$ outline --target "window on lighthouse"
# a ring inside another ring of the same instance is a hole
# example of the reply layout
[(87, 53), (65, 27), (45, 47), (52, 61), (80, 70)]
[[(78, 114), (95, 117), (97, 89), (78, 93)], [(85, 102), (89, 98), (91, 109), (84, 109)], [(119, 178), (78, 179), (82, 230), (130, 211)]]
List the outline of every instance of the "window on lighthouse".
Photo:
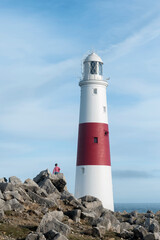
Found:
[(99, 75), (102, 75), (102, 64), (103, 63), (99, 62)]
[(92, 61), (90, 67), (90, 73), (93, 74), (97, 74), (97, 62), (96, 61)]
[(98, 137), (94, 137), (94, 143), (98, 143)]

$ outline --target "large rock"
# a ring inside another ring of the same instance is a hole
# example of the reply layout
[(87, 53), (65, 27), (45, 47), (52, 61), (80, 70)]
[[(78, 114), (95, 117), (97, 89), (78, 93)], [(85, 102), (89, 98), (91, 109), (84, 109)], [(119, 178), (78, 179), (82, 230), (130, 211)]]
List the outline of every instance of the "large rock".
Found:
[(99, 226), (103, 226), (107, 228), (106, 229), (107, 231), (111, 230), (117, 233), (120, 233), (120, 230), (121, 228), (119, 220), (114, 216), (113, 212), (109, 211), (110, 210), (105, 210), (102, 214), (100, 218), (96, 219), (95, 220), (93, 223), (93, 225), (95, 225), (99, 227)]
[(136, 228), (135, 226), (133, 230), (135, 239), (140, 239), (138, 238), (143, 239), (144, 239), (144, 238), (148, 233), (146, 229), (142, 226), (136, 226)]
[(9, 182), (13, 184), (14, 185), (22, 185), (22, 184), (21, 180), (17, 177), (15, 176), (13, 176), (9, 178)]
[(49, 170), (47, 169), (42, 171), (34, 178), (32, 179), (38, 184), (45, 179), (50, 178), (51, 178), (51, 174)]
[(29, 178), (25, 180), (24, 183), (25, 184), (31, 186), (39, 187), (38, 186), (38, 184), (34, 181), (31, 179)]
[(4, 177), (5, 178), (0, 178), (0, 183), (6, 183), (7, 181), (8, 180)]
[(49, 194), (56, 193), (54, 194), (60, 196), (60, 194), (56, 187), (54, 186), (50, 179), (45, 179), (39, 183), (39, 186), (43, 189)]
[(92, 235), (93, 237), (97, 237), (102, 238), (103, 236), (103, 234), (104, 236), (106, 232), (106, 228), (101, 226), (102, 227), (93, 227), (92, 230)]
[(124, 229), (128, 231), (130, 230), (133, 230), (133, 226), (131, 225), (127, 222), (122, 222), (121, 224), (120, 222), (120, 227), (121, 233)]
[(74, 221), (76, 222), (80, 222), (81, 212), (81, 210), (79, 209), (72, 209), (74, 210), (66, 211), (64, 214), (66, 215)]
[(80, 198), (78, 199), (80, 200), (82, 205), (89, 210), (89, 211), (94, 212), (96, 213), (97, 217), (100, 217), (102, 213), (104, 210), (103, 205), (102, 207), (102, 202), (98, 199), (95, 197), (93, 197), (88, 195)]
[(158, 233), (150, 233), (146, 235), (144, 239), (145, 240), (160, 240), (160, 234)]
[(5, 204), (7, 204), (11, 206), (11, 210), (22, 211), (24, 208), (24, 206), (15, 199), (12, 199), (8, 201), (7, 200)]
[(46, 240), (45, 236), (41, 233), (32, 233), (28, 234), (28, 235), (25, 240)]
[(14, 199), (14, 198), (23, 203), (24, 202), (23, 197), (19, 194), (17, 190), (13, 191), (6, 191), (4, 194), (4, 198), (6, 201), (9, 200)]
[(144, 224), (145, 228), (149, 231), (153, 233), (155, 232), (159, 232), (160, 228), (159, 229), (159, 224), (157, 220), (152, 218), (147, 218)]
[(58, 174), (52, 174), (50, 179), (53, 184), (58, 190), (60, 192), (62, 192), (67, 189), (65, 188), (66, 186), (66, 181), (64, 175), (61, 173)]
[(129, 231), (125, 229), (124, 228), (122, 232), (121, 230), (120, 236), (124, 239), (133, 239), (134, 235), (135, 234), (131, 231)]
[(88, 212), (90, 213), (84, 212), (81, 213), (81, 218), (86, 220), (92, 225), (95, 221), (97, 218), (95, 213), (93, 212)]
[(33, 201), (34, 201), (43, 206), (50, 207), (48, 208), (55, 207), (57, 206), (56, 202), (52, 199), (52, 200), (42, 197), (28, 189), (28, 192), (27, 193), (32, 200)]
[(67, 235), (70, 233), (70, 229), (68, 225), (64, 224), (61, 222), (63, 217), (63, 212), (53, 211), (55, 212), (48, 213), (43, 217), (37, 229), (37, 232), (43, 232), (41, 233), (45, 234), (50, 231), (53, 230), (57, 232), (61, 233), (61, 234), (66, 236)]
[(85, 209), (82, 205), (80, 201), (75, 198), (72, 194), (67, 191), (63, 191), (61, 195), (61, 199), (64, 203), (64, 204), (72, 206), (75, 208), (80, 208), (83, 212), (83, 209)]
[(46, 239), (49, 240), (67, 240), (67, 238), (63, 235), (62, 234), (57, 232), (53, 230), (51, 230), (45, 234)]
[(10, 183), (6, 183), (2, 182), (1, 184), (0, 182), (0, 189), (2, 192), (3, 193), (6, 191), (12, 191), (17, 190), (16, 186), (14, 184)]

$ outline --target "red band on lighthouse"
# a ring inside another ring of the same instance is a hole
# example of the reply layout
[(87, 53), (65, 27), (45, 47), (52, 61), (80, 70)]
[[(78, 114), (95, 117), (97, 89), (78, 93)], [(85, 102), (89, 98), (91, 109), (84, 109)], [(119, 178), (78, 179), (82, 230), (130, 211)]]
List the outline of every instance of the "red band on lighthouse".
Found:
[(77, 161), (77, 166), (82, 165), (106, 165), (110, 166), (111, 164), (110, 160), (110, 156), (109, 137), (108, 124), (102, 123), (80, 123), (79, 126), (78, 148)]

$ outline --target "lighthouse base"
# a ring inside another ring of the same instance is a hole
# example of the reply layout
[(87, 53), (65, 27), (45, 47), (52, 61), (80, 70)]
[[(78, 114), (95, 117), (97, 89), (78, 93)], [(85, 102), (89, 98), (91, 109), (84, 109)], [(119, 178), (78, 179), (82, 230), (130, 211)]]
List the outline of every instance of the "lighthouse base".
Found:
[(113, 199), (112, 180), (111, 166), (97, 165), (82, 165), (76, 167), (76, 178), (75, 193), (75, 197), (78, 198), (82, 197), (86, 195), (90, 195), (98, 198), (102, 203), (104, 208), (114, 211)]

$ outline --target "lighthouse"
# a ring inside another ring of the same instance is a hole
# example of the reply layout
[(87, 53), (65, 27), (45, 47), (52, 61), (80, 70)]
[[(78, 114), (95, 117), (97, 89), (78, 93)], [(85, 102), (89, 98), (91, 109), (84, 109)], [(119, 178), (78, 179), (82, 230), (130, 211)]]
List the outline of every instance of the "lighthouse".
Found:
[(83, 62), (83, 74), (82, 78), (79, 83), (81, 90), (80, 110), (78, 142), (76, 172), (75, 195), (78, 198), (87, 195), (95, 196), (101, 200), (104, 207), (113, 211), (114, 211), (113, 198), (112, 181), (111, 164), (110, 157), (109, 134), (108, 122), (107, 107), (106, 89), (108, 85), (107, 81), (103, 79), (103, 61), (98, 55), (93, 52), (87, 56)]

